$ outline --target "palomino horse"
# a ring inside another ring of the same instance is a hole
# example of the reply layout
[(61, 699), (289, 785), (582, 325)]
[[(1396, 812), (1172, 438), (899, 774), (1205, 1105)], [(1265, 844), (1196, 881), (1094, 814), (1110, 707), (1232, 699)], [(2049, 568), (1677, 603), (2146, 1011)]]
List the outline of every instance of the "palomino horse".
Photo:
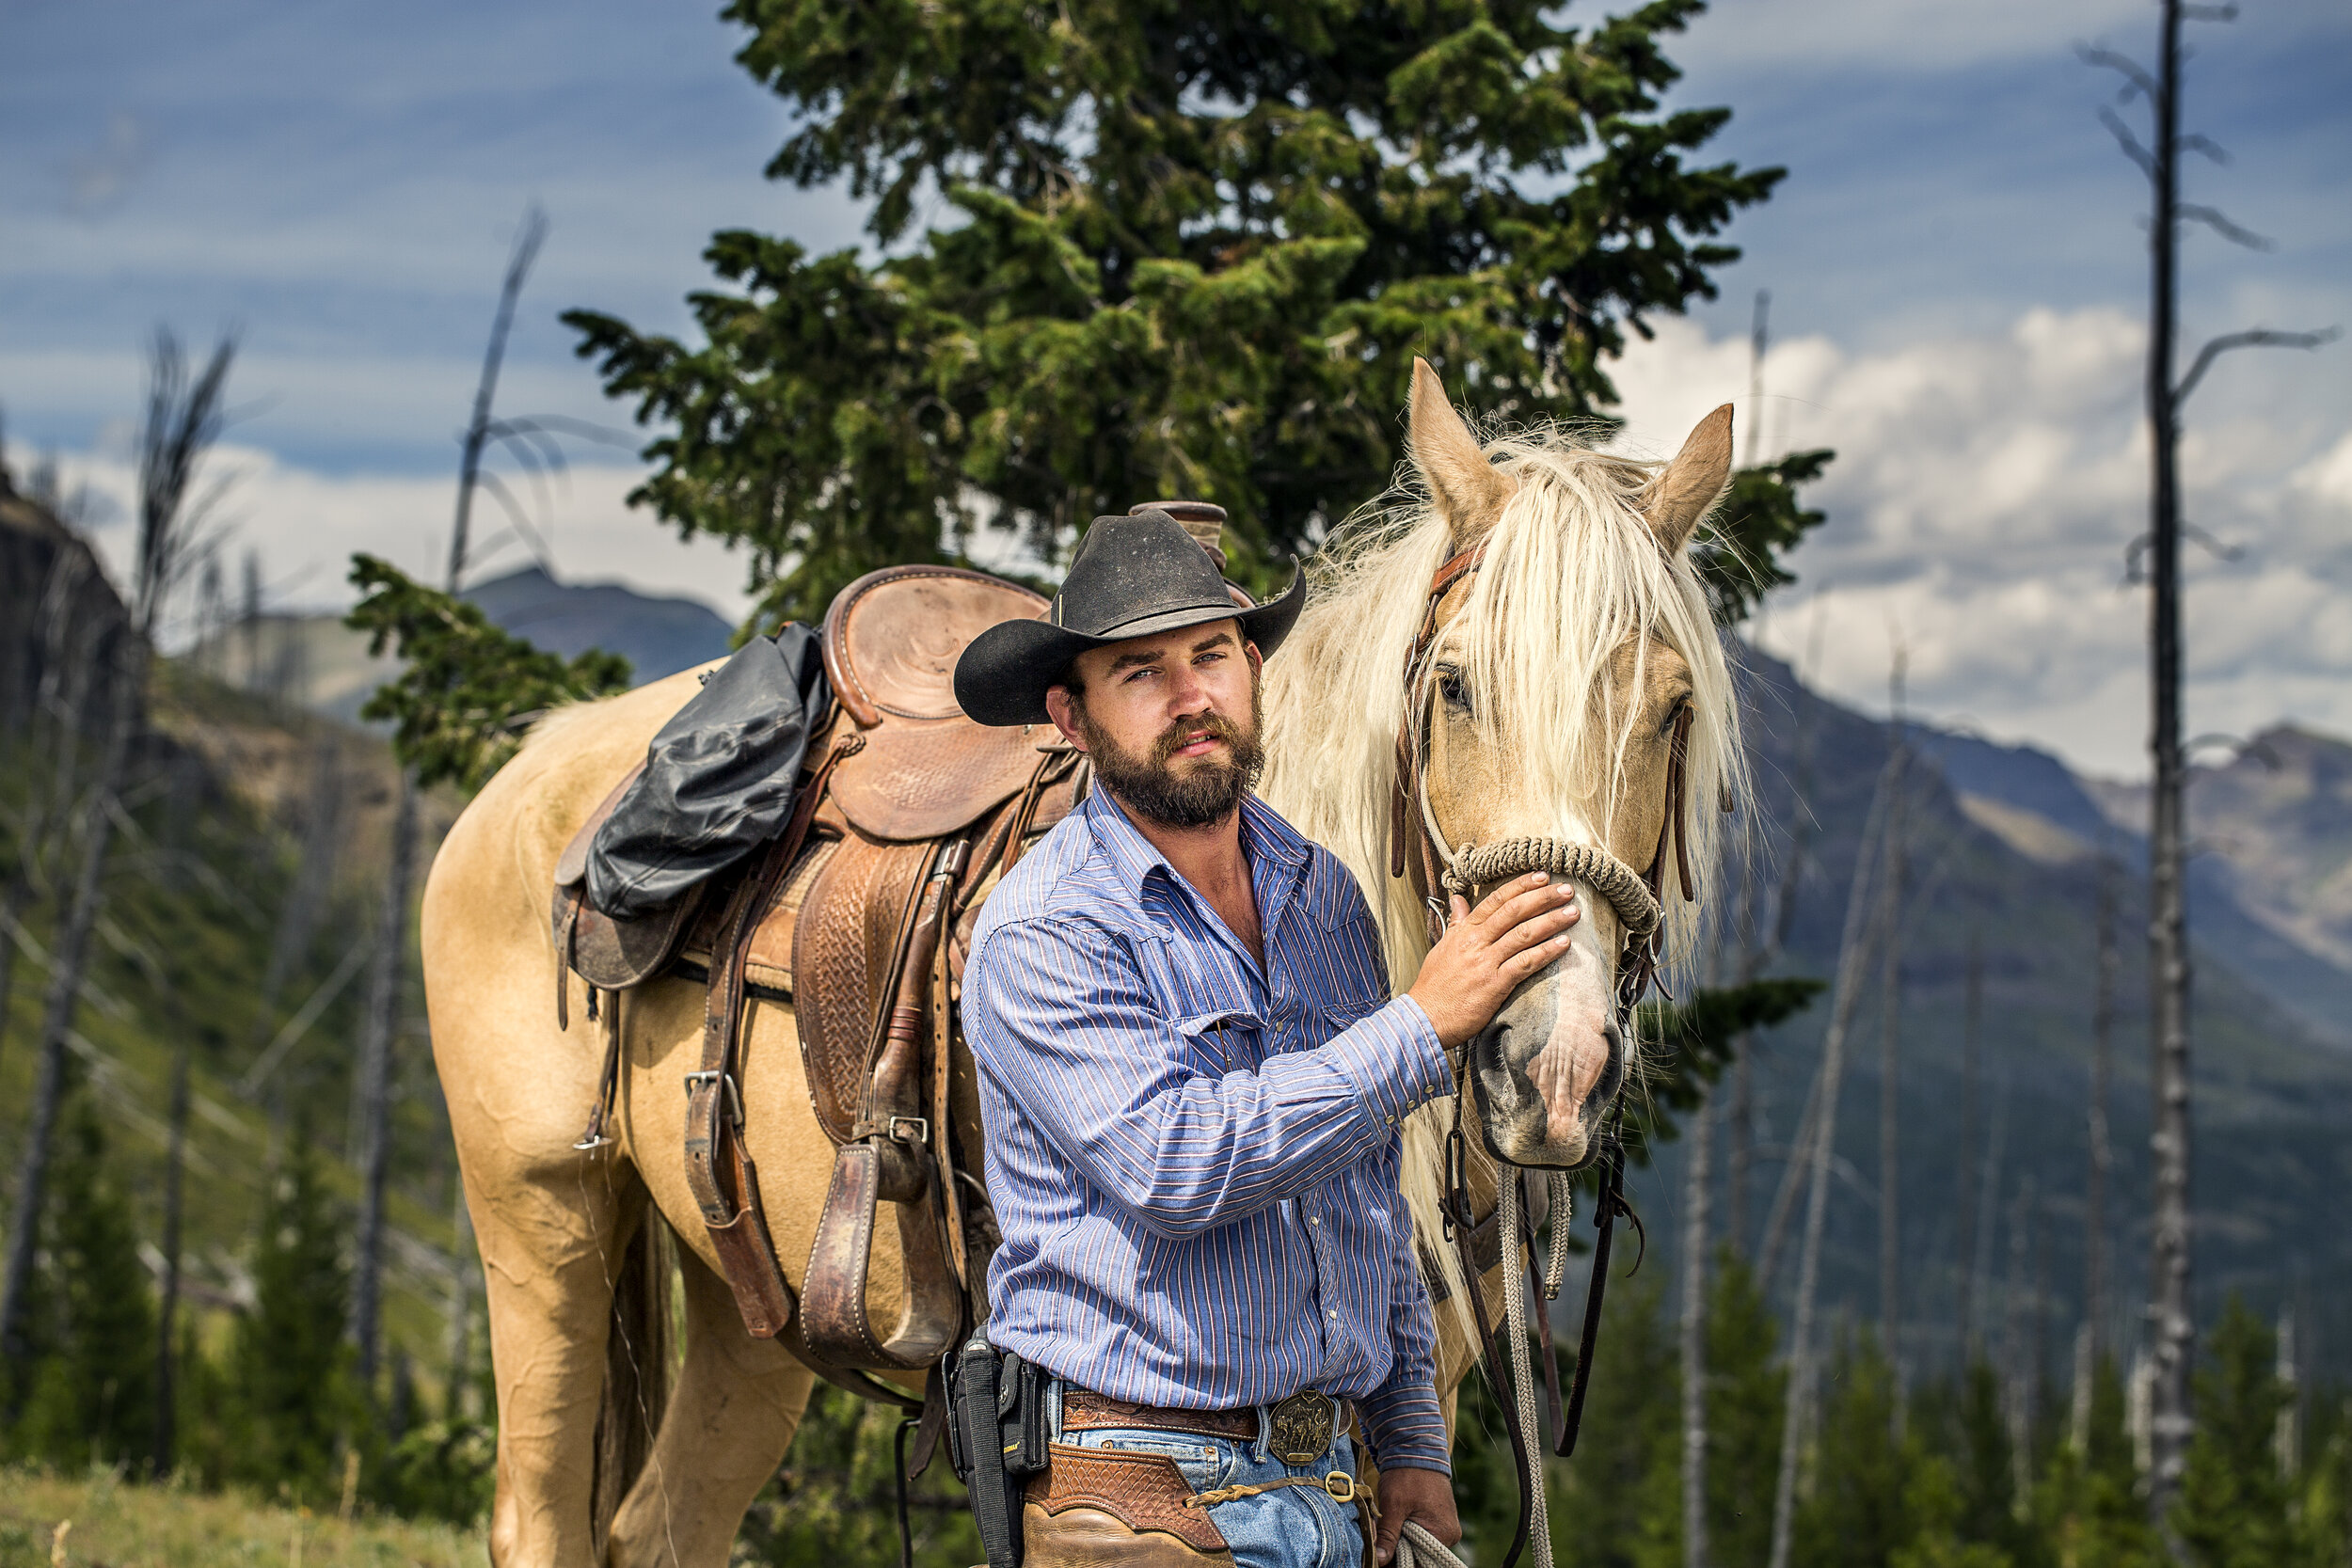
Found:
[[(553, 867), (567, 841), (695, 686), (691, 672), (551, 717), (471, 803), (444, 841), (424, 891), (422, 941), (434, 1043), (485, 1275), (500, 1417), (492, 1560), (527, 1564), (722, 1565), (746, 1507), (784, 1458), (812, 1387), (812, 1373), (777, 1344), (750, 1338), (722, 1275), (683, 1173), (684, 1087), (702, 1033), (703, 987), (662, 979), (628, 997), (612, 1145), (585, 1153), (573, 1145), (598, 1086), (599, 1053), (584, 1031), (560, 1033), (549, 1000), (557, 962), (546, 916)], [(1390, 874), (1397, 824), (1430, 845), (1430, 864), (1510, 838), (1588, 846), (1634, 869), (1661, 859), (1671, 759), (1681, 752), (1694, 896), (1714, 859), (1716, 803), (1740, 782), (1732, 683), (1686, 546), (1728, 473), (1729, 409), (1718, 410), (1662, 469), (1541, 435), (1479, 445), (1425, 364), (1417, 366), (1409, 436), (1419, 491), (1346, 531), (1317, 567), (1317, 594), (1266, 677), (1269, 802), (1350, 865), (1383, 921), (1394, 987), (1407, 986), (1429, 942), (1422, 878)], [(1613, 982), (1623, 932), (1611, 903), (1585, 885), (1574, 946), (1516, 996), (1468, 1054), (1483, 1143), (1506, 1163), (1560, 1168), (1592, 1157), (1600, 1116), (1628, 1073)], [(678, 1236), (685, 1349), (651, 1451), (608, 1519), (598, 1518), (597, 1427), (623, 1263), (650, 1207)], [(739, 1081), (776, 1251), (796, 1289), (834, 1159), (805, 1092), (788, 1006), (761, 1005), (746, 1030)], [(1407, 1196), (1453, 1305), (1440, 1313), (1442, 1389), (1451, 1390), (1474, 1360), (1454, 1251), (1437, 1243), (1440, 1124), (1426, 1111), (1407, 1133)], [(871, 1308), (885, 1323), (896, 1309), (895, 1259), (876, 1257)], [(1394, 811), (1402, 775), (1412, 810)]]

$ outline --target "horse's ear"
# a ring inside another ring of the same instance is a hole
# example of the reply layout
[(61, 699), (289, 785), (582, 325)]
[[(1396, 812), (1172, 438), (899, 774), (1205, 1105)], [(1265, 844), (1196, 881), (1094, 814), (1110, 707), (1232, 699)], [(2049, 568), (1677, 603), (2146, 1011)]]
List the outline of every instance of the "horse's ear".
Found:
[(1515, 489), (1514, 482), (1492, 467), (1468, 425), (1451, 404), (1437, 373), (1424, 358), (1415, 357), (1408, 425), (1408, 452), (1429, 486), (1435, 503), (1453, 530), (1453, 544), (1456, 552), (1473, 547), (1490, 531)]
[(1700, 420), (1672, 462), (1654, 479), (1645, 493), (1640, 507), (1662, 549), (1671, 557), (1685, 547), (1699, 522), (1720, 498), (1730, 477), (1733, 406), (1726, 403)]

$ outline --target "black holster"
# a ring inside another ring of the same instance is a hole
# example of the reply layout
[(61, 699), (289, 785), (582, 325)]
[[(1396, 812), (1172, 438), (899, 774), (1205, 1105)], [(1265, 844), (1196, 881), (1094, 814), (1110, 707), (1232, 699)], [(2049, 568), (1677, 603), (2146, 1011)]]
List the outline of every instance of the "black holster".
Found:
[(990, 1568), (1019, 1568), (1023, 1558), (1022, 1519), (1024, 1482), (1046, 1467), (1050, 1424), (1046, 1406), (1051, 1377), (1044, 1369), (989, 1344), (984, 1328), (976, 1332), (949, 1361), (947, 1434), (951, 1465), (966, 1488)]

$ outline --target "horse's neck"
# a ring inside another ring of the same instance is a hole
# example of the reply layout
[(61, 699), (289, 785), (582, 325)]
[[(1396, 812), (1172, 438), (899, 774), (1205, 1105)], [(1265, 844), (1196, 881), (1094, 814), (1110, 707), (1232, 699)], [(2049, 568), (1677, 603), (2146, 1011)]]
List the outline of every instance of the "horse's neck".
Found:
[(1393, 990), (1408, 986), (1425, 951), (1417, 921), (1401, 921), (1387, 904), (1394, 895), (1388, 874), (1386, 790), (1375, 791), (1373, 783), (1391, 777), (1384, 763), (1395, 754), (1396, 735), (1367, 733), (1359, 694), (1378, 673), (1359, 662), (1378, 659), (1375, 638), (1350, 638), (1313, 624), (1330, 609), (1311, 604), (1294, 636), (1294, 642), (1331, 636), (1323, 657), (1267, 663), (1264, 697), (1269, 760), (1263, 794), (1267, 802), (1307, 838), (1335, 854), (1354, 876), (1383, 929)]

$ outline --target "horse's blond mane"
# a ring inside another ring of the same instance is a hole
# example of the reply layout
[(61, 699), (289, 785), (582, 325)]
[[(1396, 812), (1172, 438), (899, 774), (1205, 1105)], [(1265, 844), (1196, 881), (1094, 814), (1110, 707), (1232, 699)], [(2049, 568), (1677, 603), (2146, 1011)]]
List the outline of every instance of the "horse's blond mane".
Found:
[[(1665, 556), (1637, 507), (1659, 465), (1603, 453), (1567, 431), (1548, 426), (1489, 437), (1485, 451), (1518, 485), (1488, 537), (1486, 559), (1445, 643), (1468, 683), (1486, 740), (1504, 749), (1531, 800), (1554, 802), (1561, 836), (1577, 810), (1606, 832), (1623, 772), (1632, 714), (1613, 710), (1613, 663), (1625, 648), (1637, 660), (1631, 690), (1642, 690), (1649, 633), (1687, 660), (1693, 687), (1685, 817), (1696, 904), (1667, 896), (1669, 963), (1690, 964), (1722, 844), (1720, 800), (1745, 793), (1737, 705), (1725, 653), (1688, 553)], [(1398, 734), (1426, 712), (1426, 695), (1407, 692), (1404, 671), (1434, 573), (1457, 547), (1418, 480), (1409, 476), (1335, 531), (1310, 567), (1313, 595), (1298, 625), (1266, 671), (1268, 766), (1261, 790), (1305, 835), (1329, 847), (1356, 875), (1380, 922), (1393, 990), (1408, 987), (1428, 949), (1423, 913), (1408, 881), (1387, 875)], [(1435, 1240), (1441, 1126), (1433, 1106), (1408, 1127), (1405, 1191), (1423, 1237)], [(1434, 1246), (1459, 1308), (1469, 1300), (1451, 1248)]]

